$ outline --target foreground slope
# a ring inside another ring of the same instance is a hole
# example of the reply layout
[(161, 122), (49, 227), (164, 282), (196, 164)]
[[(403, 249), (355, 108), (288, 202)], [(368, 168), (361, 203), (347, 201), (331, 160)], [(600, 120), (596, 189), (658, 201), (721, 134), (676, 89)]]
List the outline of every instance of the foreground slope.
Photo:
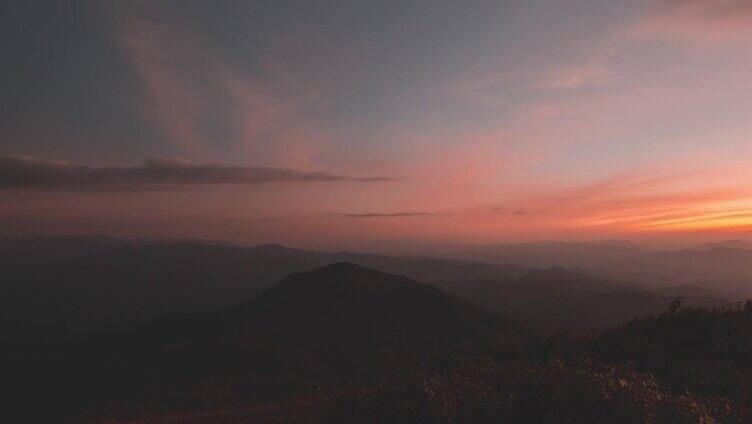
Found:
[(407, 423), (513, 423), (558, 424), (602, 423), (625, 424), (745, 424), (752, 421), (752, 310), (714, 312), (690, 308), (643, 318), (596, 337), (584, 338), (554, 338), (528, 343), (512, 349), (438, 356), (383, 384), (366, 388), (344, 388), (328, 394), (228, 410), (218, 410), (189, 414), (156, 415), (136, 423), (316, 423), (345, 422), (372, 423), (394, 422)]

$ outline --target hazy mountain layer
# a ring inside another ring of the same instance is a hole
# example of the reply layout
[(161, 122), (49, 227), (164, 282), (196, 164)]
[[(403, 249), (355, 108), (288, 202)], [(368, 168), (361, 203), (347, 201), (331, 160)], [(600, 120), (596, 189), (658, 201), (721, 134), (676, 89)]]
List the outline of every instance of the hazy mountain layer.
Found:
[[(16, 251), (6, 246), (4, 256), (5, 277), (0, 289), (0, 341), (7, 344), (30, 343), (63, 339), (84, 334), (90, 331), (173, 313), (216, 310), (253, 297), (291, 273), (309, 270), (336, 262), (347, 261), (382, 271), (399, 274), (444, 288), (492, 312), (513, 315), (532, 330), (546, 333), (559, 330), (599, 330), (618, 324), (643, 313), (662, 311), (672, 295), (683, 294), (686, 302), (713, 305), (727, 302), (712, 295), (698, 295), (689, 289), (656, 294), (634, 285), (613, 280), (596, 278), (559, 268), (543, 270), (514, 265), (493, 265), (477, 262), (419, 257), (396, 257), (348, 252), (328, 253), (286, 248), (278, 245), (247, 247), (228, 246), (215, 243), (135, 241), (101, 238), (60, 238), (24, 240)], [(625, 290), (631, 294), (620, 299), (607, 293)], [(38, 265), (22, 266), (33, 259), (41, 261)], [(27, 259), (10, 261), (11, 257)]]

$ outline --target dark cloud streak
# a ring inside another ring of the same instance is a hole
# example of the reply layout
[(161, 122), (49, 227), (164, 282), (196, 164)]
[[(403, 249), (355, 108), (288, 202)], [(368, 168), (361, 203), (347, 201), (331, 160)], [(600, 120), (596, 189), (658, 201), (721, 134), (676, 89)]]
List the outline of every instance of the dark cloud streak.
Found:
[(374, 213), (352, 214), (345, 214), (349, 218), (386, 218), (407, 217), (430, 216), (434, 214), (426, 212), (401, 212), (399, 213)]
[(510, 209), (502, 207), (496, 207), (491, 210), (496, 213), (514, 215), (525, 215), (540, 214), (544, 213), (543, 211), (535, 210), (514, 209)]
[(183, 159), (146, 159), (143, 165), (119, 167), (102, 167), (80, 166), (61, 161), (13, 155), (0, 157), (0, 188), (13, 189), (39, 188), (46, 189), (143, 189), (184, 185), (257, 184), (279, 182), (330, 182), (343, 181), (368, 182), (391, 181), (388, 177), (358, 177), (278, 168), (196, 164)]

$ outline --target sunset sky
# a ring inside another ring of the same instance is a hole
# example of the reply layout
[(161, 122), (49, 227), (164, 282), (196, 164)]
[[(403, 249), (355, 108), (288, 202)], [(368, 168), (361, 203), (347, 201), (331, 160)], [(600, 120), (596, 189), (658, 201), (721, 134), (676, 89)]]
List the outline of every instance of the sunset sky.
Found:
[(545, 239), (574, 240), (625, 238), (637, 240), (752, 239), (752, 0), (600, 1), (315, 0), (229, 1), (39, 1), (4, 1), (0, 7), (0, 93), (0, 235), (101, 234), (138, 237), (187, 237), (302, 246), (343, 246), (357, 242), (398, 239), (432, 242), (483, 243)]

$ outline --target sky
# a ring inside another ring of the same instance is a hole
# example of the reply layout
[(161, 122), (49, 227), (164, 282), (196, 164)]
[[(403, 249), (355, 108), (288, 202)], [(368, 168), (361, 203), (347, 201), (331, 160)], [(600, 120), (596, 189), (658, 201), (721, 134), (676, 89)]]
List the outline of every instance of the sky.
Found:
[(0, 235), (103, 234), (136, 237), (198, 238), (316, 247), (399, 239), (423, 242), (486, 243), (533, 240), (582, 240), (624, 238), (639, 240), (714, 240), (752, 236), (752, 0), (673, 0), (655, 1), (537, 0), (229, 1), (11, 1), (0, 4), (0, 164)]

